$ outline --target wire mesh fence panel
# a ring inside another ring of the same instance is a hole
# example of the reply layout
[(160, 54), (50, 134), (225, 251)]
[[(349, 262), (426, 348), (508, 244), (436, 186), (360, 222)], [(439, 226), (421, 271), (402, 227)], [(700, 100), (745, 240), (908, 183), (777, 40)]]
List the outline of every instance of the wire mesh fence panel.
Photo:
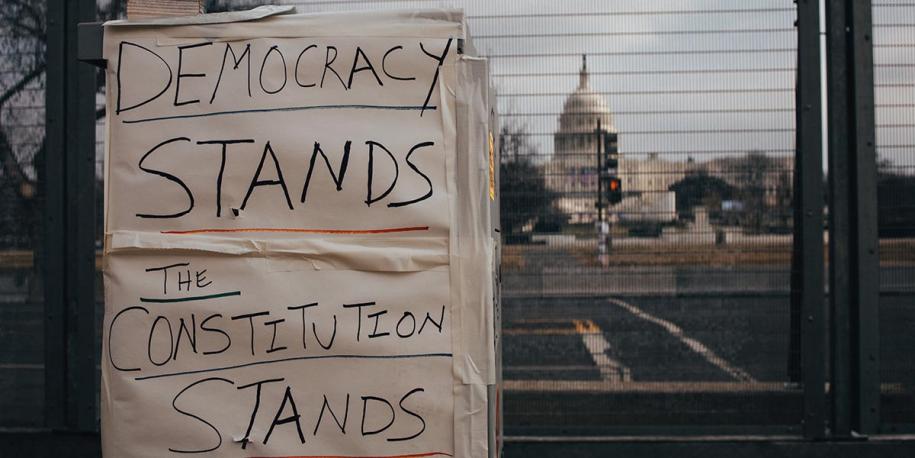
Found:
[(912, 331), (915, 326), (915, 213), (915, 52), (915, 3), (881, 0), (873, 2), (874, 42), (874, 63), (876, 142), (878, 166), (878, 231), (880, 239), (880, 299), (879, 310), (880, 344), (881, 418), (885, 432), (895, 432), (900, 424), (915, 425), (915, 362), (907, 353), (914, 343)]
[[(747, 426), (794, 432), (801, 419), (801, 394), (797, 373), (792, 373), (789, 298), (790, 289), (796, 44), (792, 1), (650, 1), (515, 2), (388, 0), (328, 0), (307, 2), (281, 1), (305, 12), (382, 8), (464, 7), (475, 48), (490, 59), (501, 119), (501, 186), (503, 249), (505, 419), (507, 432), (555, 434), (606, 431), (648, 431), (657, 426), (708, 426), (723, 433)], [(211, 9), (246, 9), (259, 1), (210, 1)], [(606, 153), (615, 153), (616, 166), (608, 168)]]
[(801, 418), (801, 390), (791, 360), (790, 292), (796, 43), (793, 2), (661, 1), (497, 2), (339, 1), (293, 2), (300, 11), (456, 6), (465, 8), (474, 46), (491, 60), (501, 119), (501, 185), (503, 252), (505, 420), (507, 432), (548, 434), (657, 431), (656, 427), (708, 426), (717, 432), (762, 427), (783, 432), (794, 430)]
[[(797, 338), (791, 334), (790, 294), (795, 133), (794, 102), (796, 55), (795, 5), (789, 0), (759, 0), (735, 3), (727, 0), (634, 2), (619, 0), (560, 2), (543, 1), (328, 0), (271, 2), (294, 5), (300, 13), (379, 8), (464, 7), (474, 47), (491, 60), (493, 81), (498, 93), (503, 254), (503, 361), (506, 433), (513, 434), (656, 433), (665, 427), (678, 432), (798, 432), (802, 405)], [(210, 9), (244, 9), (263, 2), (245, 0), (209, 1)], [(97, 172), (102, 180), (103, 134), (100, 118)], [(111, 15), (110, 2), (100, 1), (100, 8)]]
[[(796, 39), (794, 2), (786, 0), (653, 0), (646, 2), (608, 0), (491, 2), (482, 0), (281, 0), (303, 12), (385, 8), (464, 7), (475, 47), (491, 60), (493, 81), (498, 93), (503, 250), (505, 424), (508, 434), (630, 434), (666, 432), (797, 432), (803, 416), (797, 312), (790, 307), (794, 192)], [(44, 420), (44, 302), (41, 270), (45, 145), (45, 3), (17, 1), (6, 5), (0, 21), (0, 389), (0, 427), (42, 426)], [(873, 1), (880, 255), (880, 354), (883, 431), (910, 431), (915, 419), (915, 363), (908, 355), (915, 318), (915, 111), (915, 4), (898, 0)], [(97, 247), (101, 247), (104, 134), (104, 86), (100, 78), (97, 111)], [(209, 0), (209, 10), (243, 9), (265, 3), (258, 0)], [(124, 1), (98, 0), (100, 19), (122, 17)], [(98, 316), (102, 310), (99, 274)]]
[(16, 2), (5, 6), (0, 21), (0, 394), (0, 427), (32, 427), (44, 425), (44, 302), (39, 257), (43, 244), (42, 239), (44, 134), (44, 79), (45, 45), (43, 40), (45, 27), (43, 5), (26, 2)]

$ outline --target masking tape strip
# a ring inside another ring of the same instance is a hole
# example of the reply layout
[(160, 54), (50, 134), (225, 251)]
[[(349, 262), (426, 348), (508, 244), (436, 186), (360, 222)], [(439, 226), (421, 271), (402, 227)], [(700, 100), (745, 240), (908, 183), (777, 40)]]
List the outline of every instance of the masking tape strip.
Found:
[(431, 9), (292, 14), (272, 13), (275, 15), (255, 14), (256, 9), (238, 15), (232, 22), (223, 17), (212, 18), (219, 14), (206, 14), (184, 18), (160, 19), (153, 21), (111, 21), (105, 23), (106, 35), (112, 34), (116, 41), (118, 32), (143, 33), (148, 31), (149, 35), (166, 38), (204, 38), (216, 40), (234, 40), (264, 38), (335, 37), (404, 37), (447, 38), (464, 36), (463, 11), (455, 9)]
[[(443, 80), (441, 91), (446, 138), (454, 138), (455, 152), (448, 175), (454, 186), (448, 190), (451, 195), (451, 283), (454, 367), (455, 379), (455, 456), (489, 457), (489, 410), (486, 386), (495, 384), (495, 367), (493, 313), (493, 240), (490, 234), (492, 225), (489, 195), (489, 160), (487, 147), (488, 123), (488, 71), (485, 60), (474, 58), (461, 58)], [(448, 96), (454, 97), (454, 107), (448, 103)]]
[[(106, 254), (166, 252), (192, 252), (225, 255), (266, 257), (269, 261), (268, 267), (271, 271), (312, 270), (345, 270), (411, 272), (448, 267), (448, 240), (443, 237), (411, 237), (371, 238), (349, 237), (281, 239), (262, 239), (221, 237), (208, 235), (175, 235), (130, 231), (117, 231), (107, 235)], [(305, 264), (295, 262), (309, 261)]]

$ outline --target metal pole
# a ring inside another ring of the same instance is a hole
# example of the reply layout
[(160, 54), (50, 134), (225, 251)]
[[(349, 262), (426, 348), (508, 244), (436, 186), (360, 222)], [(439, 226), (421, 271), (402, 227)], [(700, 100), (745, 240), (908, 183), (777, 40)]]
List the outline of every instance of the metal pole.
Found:
[(47, 4), (47, 59), (45, 107), (46, 111), (44, 173), (38, 178), (43, 181), (44, 206), (43, 210), (44, 222), (43, 259), (44, 301), (45, 423), (50, 429), (63, 429), (67, 424), (67, 320), (65, 292), (66, 251), (65, 236), (66, 210), (64, 187), (66, 170), (63, 155), (66, 144), (66, 73), (66, 2), (62, 0), (49, 0)]
[(95, 167), (95, 69), (77, 60), (77, 23), (95, 20), (95, 2), (91, 0), (66, 1), (50, 0), (47, 5), (48, 43), (46, 98), (46, 142), (44, 183), (45, 201), (45, 249), (44, 262), (45, 298), (45, 365), (46, 423), (49, 428), (91, 431), (97, 430), (97, 377), (96, 362), (98, 350), (95, 298), (96, 275), (95, 266), (95, 210), (96, 190)]
[(829, 272), (830, 338), (831, 360), (830, 375), (831, 431), (833, 436), (843, 438), (851, 437), (852, 398), (851, 358), (850, 301), (848, 285), (850, 281), (849, 224), (849, 210), (850, 192), (848, 151), (849, 105), (849, 86), (845, 0), (830, 0), (826, 3), (827, 59), (828, 136), (829, 146), (828, 162), (829, 167)]
[(819, 0), (799, 0), (798, 4), (797, 104), (796, 108), (797, 126), (796, 172), (799, 176), (800, 189), (796, 189), (795, 203), (800, 211), (800, 218), (794, 221), (795, 226), (799, 224), (800, 257), (795, 264), (798, 269), (800, 291), (801, 323), (801, 364), (804, 393), (803, 430), (805, 437), (813, 439), (825, 437), (825, 314), (824, 305), (823, 194), (821, 98), (819, 18)]
[(600, 223), (603, 222), (603, 212), (604, 208), (603, 203), (603, 185), (602, 178), (601, 155), (602, 155), (601, 122), (600, 118), (597, 118), (597, 127), (595, 131), (596, 147), (596, 176), (598, 185), (597, 190), (598, 226), (598, 232), (600, 235)]
[(95, 122), (96, 68), (78, 60), (78, 23), (96, 21), (96, 0), (71, 0), (66, 2), (67, 8), (66, 39), (67, 95), (67, 145), (66, 149), (67, 175), (66, 187), (68, 211), (67, 232), (67, 296), (72, 334), (69, 365), (71, 381), (70, 386), (74, 419), (73, 428), (82, 431), (96, 431), (98, 427), (98, 411), (97, 407), (98, 379), (97, 362), (100, 345), (97, 337), (95, 292), (97, 279), (95, 258), (96, 234)]
[[(595, 137), (597, 144), (596, 150), (597, 156), (597, 169), (596, 177), (598, 185), (598, 216), (596, 224), (597, 232), (597, 245), (598, 263), (606, 268), (608, 262), (609, 250), (609, 229), (605, 229), (605, 216), (603, 200), (603, 180), (606, 174), (604, 168), (603, 159), (604, 151), (603, 147), (604, 139), (604, 134), (602, 130), (601, 120), (598, 116), (597, 121), (597, 128)], [(608, 199), (607, 206), (609, 211), (610, 203)]]
[(849, 217), (851, 222), (850, 252), (851, 282), (851, 328), (853, 335), (853, 377), (856, 381), (857, 415), (856, 427), (861, 434), (873, 434), (879, 431), (879, 405), (880, 401), (878, 304), (879, 300), (879, 260), (878, 247), (874, 91), (871, 0), (849, 0), (847, 12), (850, 26), (849, 46), (852, 61), (849, 70), (852, 80), (852, 95), (850, 104), (853, 121), (848, 132), (853, 136), (850, 142), (850, 166), (851, 193)]
[(827, 14), (828, 71), (830, 163), (830, 300), (832, 314), (831, 343), (832, 353), (832, 411), (831, 423), (835, 436), (851, 438), (853, 430), (861, 435), (879, 432), (879, 342), (878, 331), (879, 271), (877, 223), (876, 178), (871, 2), (867, 0), (829, 0)]

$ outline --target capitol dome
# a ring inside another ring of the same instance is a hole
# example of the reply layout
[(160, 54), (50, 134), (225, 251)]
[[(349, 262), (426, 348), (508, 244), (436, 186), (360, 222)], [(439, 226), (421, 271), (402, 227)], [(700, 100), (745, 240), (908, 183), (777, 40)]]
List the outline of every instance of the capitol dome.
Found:
[(616, 132), (609, 106), (605, 99), (591, 88), (589, 81), (589, 75), (586, 62), (586, 56), (583, 56), (583, 61), (580, 73), (580, 80), (579, 85), (575, 91), (569, 95), (564, 104), (562, 113), (559, 119), (559, 134), (594, 132), (597, 127), (597, 120), (600, 119), (602, 131)]
[[(599, 185), (596, 164), (599, 147), (596, 132), (599, 121), (601, 130), (605, 133), (617, 133), (607, 101), (590, 86), (588, 69), (584, 55), (582, 65), (579, 75), (579, 85), (566, 99), (559, 120), (559, 127), (553, 136), (554, 144), (554, 153), (548, 168), (546, 179), (548, 188), (558, 195), (555, 205), (558, 211), (568, 217), (568, 222), (572, 224), (592, 223), (596, 220), (597, 214), (595, 203)], [(612, 135), (609, 139), (616, 145), (618, 136)]]

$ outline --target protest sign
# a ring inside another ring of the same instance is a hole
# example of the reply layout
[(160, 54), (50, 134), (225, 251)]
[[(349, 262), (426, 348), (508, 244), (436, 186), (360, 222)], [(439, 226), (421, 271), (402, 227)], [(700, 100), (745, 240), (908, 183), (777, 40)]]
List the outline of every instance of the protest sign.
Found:
[(488, 456), (491, 388), (495, 381), (493, 309), (492, 153), (488, 143), (492, 125), (485, 62), (463, 54), (466, 36), (460, 11), (435, 11), (274, 16), (252, 20), (236, 15), (227, 23), (212, 15), (169, 22), (106, 24), (104, 49), (108, 80), (105, 215), (106, 307), (103, 344), (102, 431), (106, 456)]

